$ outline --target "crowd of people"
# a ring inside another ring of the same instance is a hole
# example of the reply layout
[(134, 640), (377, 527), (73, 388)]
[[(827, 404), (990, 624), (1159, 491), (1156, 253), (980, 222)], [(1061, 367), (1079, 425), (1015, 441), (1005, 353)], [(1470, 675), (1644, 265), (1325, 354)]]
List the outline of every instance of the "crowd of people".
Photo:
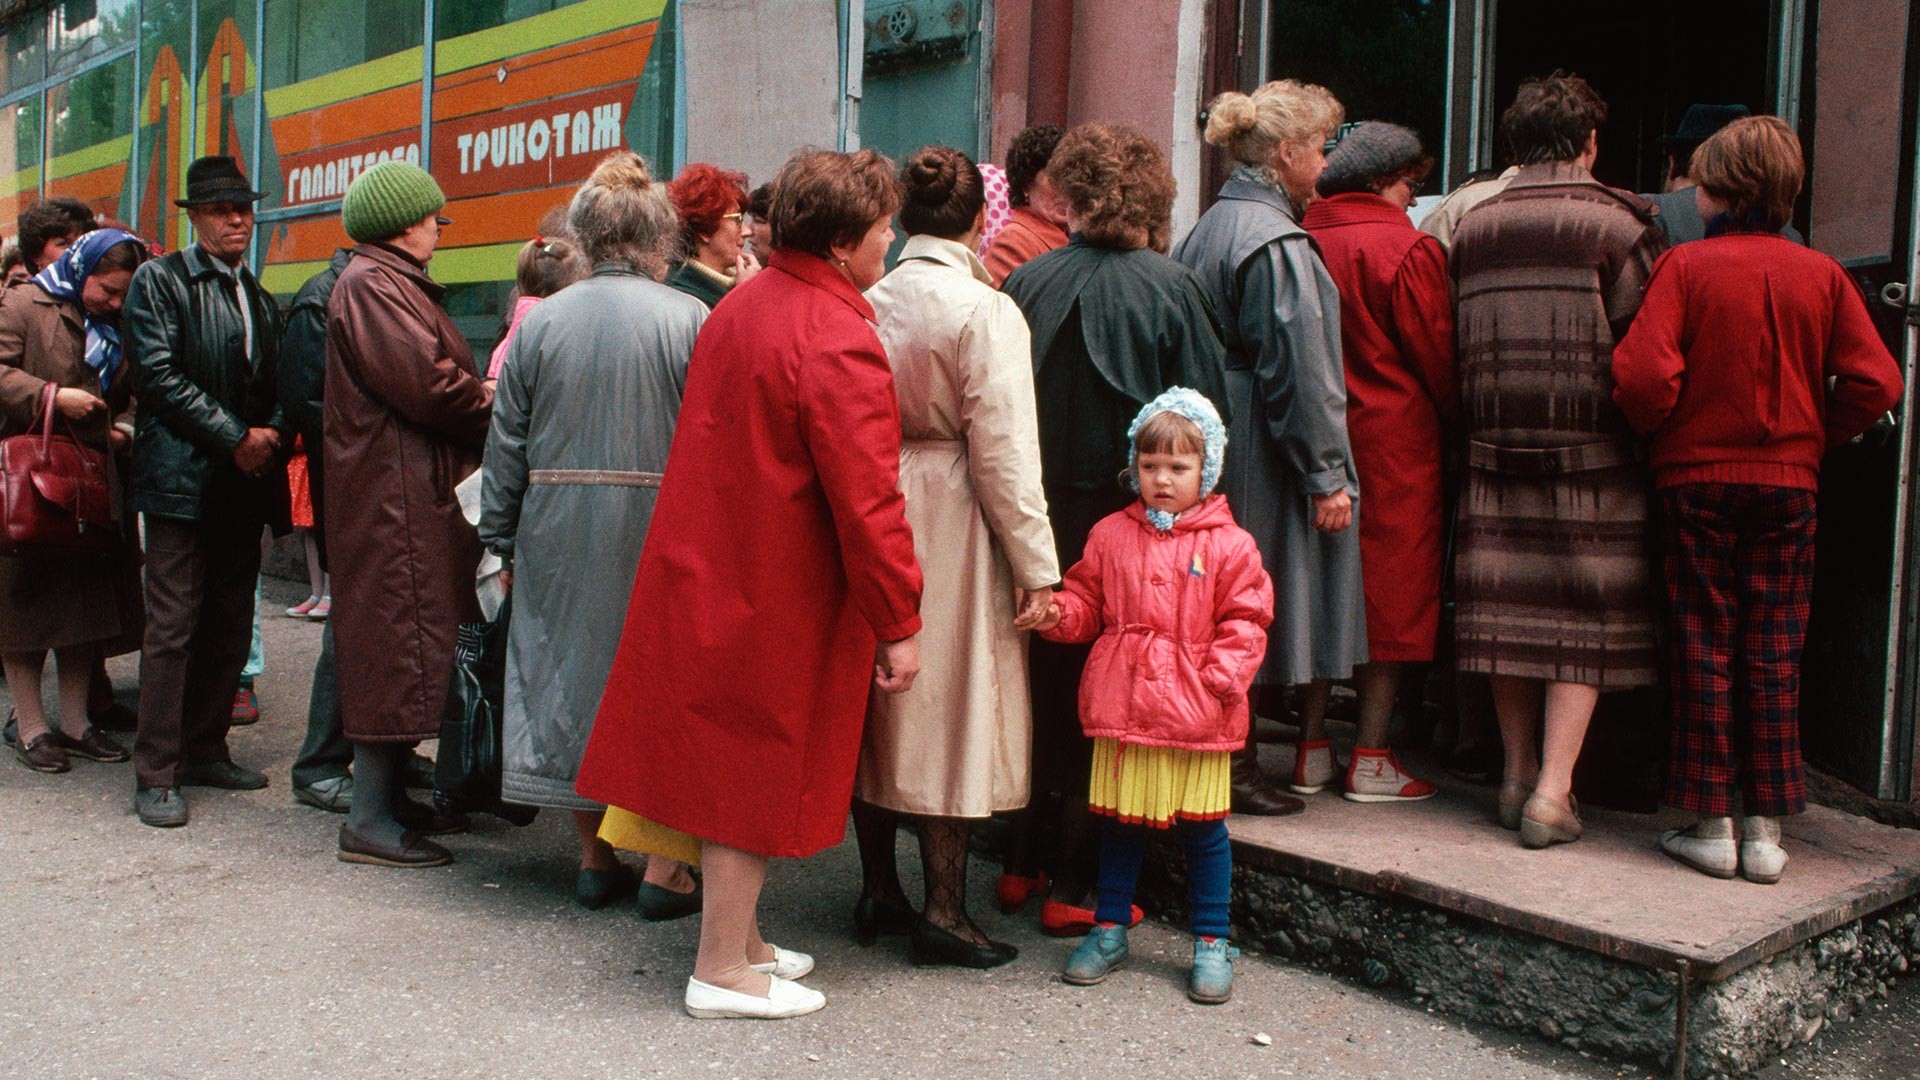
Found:
[[(1287, 79), (1213, 101), (1205, 134), (1234, 164), (1213, 205), (1174, 243), (1175, 182), (1162, 147), (1125, 125), (1035, 126), (1014, 139), (1003, 170), (935, 145), (897, 165), (876, 152), (798, 152), (768, 185), (703, 162), (662, 183), (635, 153), (613, 152), (524, 247), (498, 345), (481, 361), (449, 318), (430, 270), (447, 200), (429, 173), (397, 160), (361, 173), (340, 208), (351, 241), (282, 311), (245, 264), (258, 194), (228, 157), (195, 161), (183, 200), (198, 243), (160, 256), (128, 231), (46, 203), (21, 216), (24, 272), (0, 298), (0, 417), (10, 435), (48, 424), (112, 462), (118, 523), (114, 546), (0, 556), (0, 653), (17, 714), (16, 755), (40, 772), (130, 756), (108, 733), (101, 659), (140, 650), (134, 807), (148, 826), (186, 825), (185, 787), (263, 788), (266, 775), (232, 762), (226, 738), (249, 647), (263, 534), (292, 526), (287, 462), (303, 448), (315, 543), (312, 605), (330, 605), (292, 788), (301, 802), (341, 814), (339, 858), (389, 867), (444, 866), (466, 817), (407, 795), (446, 710), (460, 628), (484, 622), (475, 577), (485, 554), (502, 559), (508, 596), (501, 791), (506, 802), (568, 810), (582, 849), (575, 896), (590, 909), (632, 896), (650, 919), (703, 915), (684, 1007), (695, 1017), (788, 1017), (821, 1009), (810, 956), (765, 942), (757, 916), (769, 858), (808, 856), (842, 841), (851, 810), (864, 872), (851, 920), (858, 941), (905, 936), (914, 962), (990, 969), (1017, 957), (965, 905), (972, 832), (1004, 817), (1003, 912), (1038, 900), (1046, 932), (1081, 937), (1062, 978), (1092, 986), (1126, 963), (1136, 884), (1150, 837), (1179, 837), (1192, 903), (1192, 1000), (1231, 995), (1229, 812), (1290, 815), (1323, 790), (1366, 805), (1419, 802), (1437, 791), (1396, 757), (1388, 727), (1403, 682), (1441, 657), (1490, 680), (1504, 756), (1496, 816), (1531, 849), (1580, 838), (1571, 774), (1600, 693), (1667, 680), (1673, 695), (1668, 801), (1699, 819), (1658, 844), (1699, 872), (1773, 883), (1785, 868), (1779, 821), (1805, 808), (1796, 714), (1822, 450), (1862, 433), (1899, 399), (1902, 378), (1843, 268), (1787, 230), (1805, 168), (1795, 133), (1777, 118), (1707, 108), (1672, 143), (1674, 183), (1657, 201), (1604, 186), (1592, 174), (1606, 105), (1578, 76), (1524, 82), (1500, 123), (1507, 170), (1459, 187), (1417, 227), (1408, 211), (1434, 164), (1411, 129), (1377, 119), (1351, 126), (1329, 90)], [(1300, 729), (1286, 793), (1261, 772), (1251, 729), (1291, 697)], [(1333, 686), (1357, 687), (1356, 735), (1343, 763), (1326, 726)], [(925, 892), (915, 905), (895, 865), (898, 829), (917, 834)], [(59, 668), (57, 720), (42, 703), (46, 652)], [(1456, 618), (1442, 642), (1443, 589), (1450, 580)], [(637, 880), (617, 852), (649, 855)]]

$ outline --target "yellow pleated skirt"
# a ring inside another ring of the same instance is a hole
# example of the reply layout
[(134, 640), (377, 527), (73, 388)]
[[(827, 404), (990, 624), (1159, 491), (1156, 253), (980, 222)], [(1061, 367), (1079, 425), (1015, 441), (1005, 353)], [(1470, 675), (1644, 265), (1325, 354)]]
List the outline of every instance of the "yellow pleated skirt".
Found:
[(1094, 741), (1089, 805), (1093, 812), (1127, 823), (1167, 829), (1178, 820), (1196, 821), (1220, 819), (1229, 815), (1231, 794), (1231, 754), (1226, 751), (1197, 751), (1174, 748), (1133, 745), (1098, 736)]
[(696, 867), (700, 864), (702, 840), (691, 835), (656, 823), (624, 809), (609, 806), (598, 834), (599, 838), (615, 848), (666, 857)]

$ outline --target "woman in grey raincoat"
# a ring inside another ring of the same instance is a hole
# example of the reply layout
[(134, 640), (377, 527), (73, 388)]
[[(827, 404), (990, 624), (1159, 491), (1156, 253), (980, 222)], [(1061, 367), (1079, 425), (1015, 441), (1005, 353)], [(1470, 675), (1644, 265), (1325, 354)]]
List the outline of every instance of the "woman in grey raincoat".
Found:
[[(702, 303), (659, 283), (679, 227), (665, 190), (638, 155), (623, 151), (606, 158), (574, 197), (568, 219), (593, 265), (592, 275), (539, 304), (521, 322), (501, 374), (484, 465), (480, 538), (513, 567), (513, 599), (505, 685), (503, 796), (507, 801), (572, 810), (583, 849), (575, 897), (588, 908), (600, 908), (634, 890), (632, 877), (597, 834), (604, 808), (575, 794), (576, 776), (620, 636), (633, 580), (674, 431), (695, 337), (708, 312)], [(699, 896), (684, 865), (657, 858), (649, 862), (640, 902), (645, 915), (665, 919), (699, 910)]]
[[(1222, 487), (1241, 525), (1257, 539), (1274, 583), (1276, 616), (1257, 686), (1301, 686), (1302, 748), (1298, 756), (1312, 771), (1295, 770), (1295, 792), (1311, 793), (1335, 779), (1323, 723), (1332, 680), (1348, 678), (1367, 658), (1358, 530), (1353, 527), (1360, 492), (1348, 438), (1338, 290), (1299, 219), (1325, 166), (1323, 147), (1341, 123), (1343, 108), (1324, 88), (1282, 79), (1247, 94), (1225, 93), (1212, 104), (1206, 137), (1239, 162), (1214, 204), (1172, 254), (1198, 273), (1227, 327), (1227, 382), (1233, 429)], [(1235, 810), (1284, 814), (1302, 808), (1298, 801), (1268, 790), (1249, 751), (1235, 759)]]

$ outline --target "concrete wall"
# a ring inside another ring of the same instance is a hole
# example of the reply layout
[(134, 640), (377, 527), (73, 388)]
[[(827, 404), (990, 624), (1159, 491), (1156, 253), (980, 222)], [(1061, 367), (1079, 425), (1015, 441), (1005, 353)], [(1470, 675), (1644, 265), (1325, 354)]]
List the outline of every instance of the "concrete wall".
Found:
[[(1814, 247), (1842, 259), (1888, 254), (1894, 227), (1901, 116), (1900, 90), (1912, 9), (1909, 2), (1882, 0), (1821, 0), (1815, 57), (1816, 81), (1813, 145), (1809, 148), (1814, 167), (1808, 238)], [(1905, 253), (1894, 253), (1896, 264), (1905, 264)]]
[(792, 150), (804, 146), (834, 148), (838, 146), (840, 86), (838, 16), (835, 0), (681, 0), (681, 32), (684, 45), (688, 160), (712, 162), (747, 174), (754, 186), (771, 179)]

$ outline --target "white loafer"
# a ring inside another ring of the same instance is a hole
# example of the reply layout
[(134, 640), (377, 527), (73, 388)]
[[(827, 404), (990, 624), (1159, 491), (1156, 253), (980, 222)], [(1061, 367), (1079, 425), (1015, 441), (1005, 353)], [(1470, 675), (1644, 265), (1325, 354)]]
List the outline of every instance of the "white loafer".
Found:
[(1734, 877), (1738, 866), (1738, 854), (1731, 817), (1701, 818), (1692, 828), (1684, 830), (1667, 830), (1660, 838), (1659, 845), (1670, 857), (1714, 878), (1727, 879)]
[(773, 975), (767, 998), (718, 987), (690, 978), (685, 992), (684, 1007), (688, 1015), (697, 1018), (785, 1019), (810, 1014), (823, 1008), (827, 1001), (822, 993)]
[(1778, 818), (1750, 816), (1743, 820), (1742, 838), (1739, 847), (1739, 866), (1741, 875), (1751, 882), (1763, 884), (1775, 884), (1781, 878), (1788, 856), (1781, 843), (1781, 824)]
[(748, 965), (752, 970), (788, 980), (796, 980), (804, 977), (813, 971), (815, 966), (814, 958), (808, 954), (784, 949), (777, 946), (772, 946), (775, 957), (773, 961)]

